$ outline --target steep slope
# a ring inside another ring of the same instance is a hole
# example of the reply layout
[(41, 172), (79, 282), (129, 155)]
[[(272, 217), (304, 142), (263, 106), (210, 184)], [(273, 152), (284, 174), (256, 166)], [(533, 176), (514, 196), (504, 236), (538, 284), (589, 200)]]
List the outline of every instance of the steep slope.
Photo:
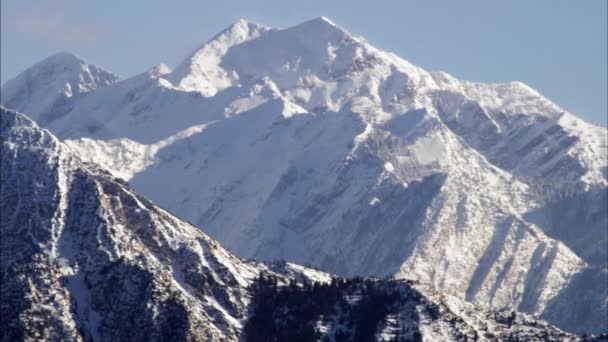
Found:
[[(606, 129), (584, 123), (520, 82), (489, 84), (460, 81), (445, 73), (426, 71), (390, 53), (378, 50), (323, 17), (284, 29), (272, 29), (240, 20), (207, 42), (173, 71), (157, 69), (97, 90), (74, 102), (73, 108), (44, 125), (67, 142), (84, 159), (101, 164), (149, 198), (199, 226), (241, 256), (300, 262), (343, 275), (395, 275), (423, 280), (464, 300), (539, 313), (559, 326), (576, 331), (606, 331), (608, 298), (606, 252), (608, 229), (606, 206), (608, 139)], [(563, 313), (566, 304), (576, 309), (570, 316)]]
[(2, 87), (0, 105), (24, 112), (32, 113), (34, 119), (42, 123), (53, 121), (63, 113), (67, 113), (72, 107), (72, 99), (81, 96), (102, 87), (108, 86), (116, 81), (118, 77), (96, 66), (88, 64), (78, 57), (67, 52), (60, 52), (49, 57), (33, 66), (13, 79), (7, 81)]
[(71, 155), (69, 149), (46, 131), (40, 129), (26, 117), (2, 109), (2, 293), (2, 322), (3, 340), (23, 339), (98, 340), (165, 340), (169, 338), (204, 340), (236, 339), (239, 329), (238, 319), (242, 317), (248, 302), (244, 289), (247, 285), (246, 277), (255, 277), (260, 268), (240, 261), (197, 230), (132, 192), (127, 186), (95, 167), (86, 167)]
[[(291, 264), (267, 265), (239, 260), (196, 228), (176, 218), (135, 193), (124, 183), (94, 165), (86, 165), (73, 156), (70, 149), (24, 116), (0, 107), (2, 147), (1, 162), (1, 260), (2, 283), (0, 304), (2, 340), (89, 340), (96, 341), (141, 340), (153, 341), (170, 340), (217, 341), (258, 340), (263, 332), (278, 337), (297, 332), (296, 326), (304, 332), (312, 331), (312, 339), (337, 340), (371, 337), (375, 340), (405, 340), (413, 338), (456, 340), (468, 337), (482, 340), (551, 338), (563, 340), (575, 338), (530, 316), (505, 312), (496, 313), (445, 297), (422, 285), (392, 280), (344, 280)], [(286, 315), (266, 317), (268, 308), (271, 313), (283, 308)], [(370, 303), (377, 311), (372, 318), (367, 316)], [(269, 302), (270, 295), (281, 300)], [(298, 340), (308, 340), (304, 334)]]

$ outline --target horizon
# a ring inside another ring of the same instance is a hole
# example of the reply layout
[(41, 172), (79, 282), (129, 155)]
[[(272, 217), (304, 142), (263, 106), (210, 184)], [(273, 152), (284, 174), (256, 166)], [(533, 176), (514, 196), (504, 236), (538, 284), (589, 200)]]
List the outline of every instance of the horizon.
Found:
[[(414, 35), (423, 39), (402, 39), (408, 43), (400, 44), (398, 38), (413, 34), (408, 29), (408, 22), (402, 23), (388, 22), (395, 27), (391, 30), (383, 29), (387, 24), (376, 21), (366, 22), (360, 13), (334, 16), (330, 7), (322, 11), (315, 10), (316, 15), (300, 14), (279, 19), (271, 15), (263, 16), (245, 7), (234, 19), (214, 18), (205, 22), (185, 20), (185, 25), (200, 29), (182, 30), (178, 26), (161, 32), (168, 38), (163, 40), (151, 33), (154, 47), (149, 45), (150, 39), (139, 49), (135, 46), (128, 46), (125, 54), (112, 53), (126, 47), (130, 36), (156, 32), (148, 24), (122, 35), (112, 35), (102, 23), (110, 13), (96, 13), (88, 23), (83, 20), (92, 14), (83, 12), (77, 3), (67, 0), (58, 1), (59, 9), (46, 17), (57, 19), (47, 24), (50, 33), (42, 33), (39, 27), (22, 27), (32, 24), (32, 19), (46, 19), (43, 13), (46, 5), (30, 1), (30, 6), (2, 2), (1, 80), (2, 84), (34, 64), (58, 52), (69, 52), (122, 78), (129, 78), (162, 63), (173, 69), (206, 41), (240, 19), (274, 28), (291, 27), (306, 21), (324, 17), (357, 37), (364, 38), (371, 46), (390, 52), (428, 71), (443, 71), (463, 80), (488, 83), (520, 81), (533, 88), (559, 106), (591, 123), (608, 127), (607, 106), (606, 49), (606, 28), (605, 2), (589, 2), (577, 7), (579, 20), (585, 21), (587, 25), (570, 25), (572, 33), (564, 35), (564, 28), (538, 22), (539, 26), (523, 33), (515, 26), (502, 27), (499, 19), (483, 33), (466, 25), (455, 27), (448, 21), (436, 28), (416, 31)], [(561, 2), (561, 10), (552, 13), (558, 17), (572, 10), (572, 6)], [(525, 58), (512, 50), (519, 46), (532, 52)], [(449, 31), (455, 31), (459, 38), (466, 32), (465, 40), (454, 42)], [(119, 28), (124, 24), (122, 16), (111, 23)], [(526, 25), (531, 14), (520, 14)], [(154, 6), (153, 2), (148, 8), (157, 12), (162, 5)], [(424, 12), (429, 9), (418, 3), (417, 10)], [(436, 11), (437, 16), (445, 15), (445, 7)], [(529, 32), (540, 35), (526, 42), (525, 37), (535, 36)], [(445, 35), (445, 40), (436, 39), (436, 35)], [(479, 42), (484, 42), (484, 49), (479, 49)], [(565, 18), (548, 18), (558, 22)], [(462, 6), (471, 11), (474, 6)], [(440, 44), (420, 44), (426, 41)], [(503, 51), (489, 51), (492, 47)], [(574, 20), (572, 12), (568, 17)], [(478, 5), (487, 10), (488, 6)], [(551, 13), (545, 8), (543, 13)]]

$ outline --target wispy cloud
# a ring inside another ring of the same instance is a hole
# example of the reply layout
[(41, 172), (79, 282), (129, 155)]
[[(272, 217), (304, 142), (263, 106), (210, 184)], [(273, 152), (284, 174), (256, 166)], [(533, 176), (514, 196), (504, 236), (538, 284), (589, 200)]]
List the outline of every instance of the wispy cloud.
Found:
[(41, 6), (34, 6), (27, 8), (15, 9), (9, 18), (12, 29), (16, 32), (31, 35), (53, 43), (94, 43), (99, 41), (103, 36), (103, 28), (99, 25), (94, 23), (86, 22), (71, 13), (71, 1), (60, 1), (51, 2), (43, 2)]

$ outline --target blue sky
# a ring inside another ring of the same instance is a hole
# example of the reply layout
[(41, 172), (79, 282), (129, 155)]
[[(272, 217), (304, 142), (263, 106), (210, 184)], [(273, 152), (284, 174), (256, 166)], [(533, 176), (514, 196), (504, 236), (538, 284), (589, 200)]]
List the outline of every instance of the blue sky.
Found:
[(522, 0), (500, 1), (474, 0), (365, 1), (315, 0), (174, 1), (10, 0), (1, 0), (1, 81), (5, 81), (39, 60), (55, 52), (65, 50), (76, 53), (86, 60), (124, 77), (133, 75), (161, 62), (174, 66), (207, 39), (239, 18), (277, 27), (287, 27), (323, 14), (354, 34), (362, 36), (377, 47), (394, 52), (414, 63), (430, 70), (443, 70), (463, 79), (478, 81), (497, 81), (520, 80), (530, 85), (563, 107), (596, 124), (607, 125), (607, 0), (601, 0)]

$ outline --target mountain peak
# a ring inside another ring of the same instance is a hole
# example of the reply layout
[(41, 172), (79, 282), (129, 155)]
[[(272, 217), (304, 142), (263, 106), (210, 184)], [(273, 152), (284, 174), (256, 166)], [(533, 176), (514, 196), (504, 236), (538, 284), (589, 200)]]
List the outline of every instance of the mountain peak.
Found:
[(315, 18), (313, 18), (301, 24), (305, 24), (308, 23), (310, 24), (327, 25), (338, 28), (338, 25), (330, 19), (324, 16), (320, 16)]
[(60, 111), (60, 107), (66, 104), (67, 99), (77, 95), (86, 93), (111, 84), (118, 80), (117, 76), (94, 65), (88, 64), (82, 59), (74, 54), (63, 51), (54, 54), (42, 60), (2, 85), (2, 105), (20, 112), (29, 113), (36, 122), (48, 115), (53, 116), (51, 112)]
[(6, 130), (10, 129), (14, 126), (37, 127), (36, 123), (24, 115), (15, 111), (0, 105), (0, 115), (2, 119), (0, 122), (0, 132), (4, 133)]
[(147, 74), (151, 76), (156, 77), (164, 75), (171, 73), (171, 68), (164, 63), (161, 63), (157, 65), (149, 69), (148, 68)]
[[(564, 113), (559, 121), (553, 115), (563, 112), (525, 85), (516, 82), (491, 84), (463, 81), (443, 73), (430, 73), (350, 35), (322, 16), (284, 29), (268, 29), (241, 19), (200, 47), (173, 73), (165, 75), (162, 67), (83, 96), (71, 96), (84, 79), (54, 78), (55, 74), (35, 73), (15, 85), (17, 90), (2, 88), (3, 100), (21, 92), (14, 102), (25, 107), (8, 106), (38, 116), (40, 125), (63, 137), (84, 160), (100, 163), (170, 210), (203, 227), (241, 256), (308, 263), (344, 275), (399, 275), (428, 282), (454, 295), (477, 303), (537, 312), (571, 330), (605, 330), (606, 298), (600, 271), (606, 269), (606, 217), (603, 213), (606, 201), (606, 128), (594, 130)], [(575, 309), (571, 315), (560, 314), (564, 304)], [(572, 226), (584, 228), (572, 234)]]
[(181, 63), (169, 77), (170, 81), (180, 89), (190, 91), (197, 91), (207, 96), (215, 94), (218, 90), (226, 87), (232, 84), (234, 79), (218, 66), (222, 57), (229, 48), (249, 40), (254, 39), (270, 29), (262, 25), (249, 22), (244, 19), (240, 19), (216, 35), (196, 50), (191, 56)]
[[(37, 62), (16, 77), (14, 78), (16, 79), (26, 74), (33, 76), (40, 74), (45, 74), (49, 76), (57, 77), (61, 74), (76, 73), (87, 64), (82, 58), (68, 51), (61, 51), (48, 56)], [(5, 82), (8, 84), (11, 80)]]
[(103, 74), (104, 78), (110, 83), (118, 79), (119, 77), (97, 66), (88, 63), (77, 55), (67, 51), (60, 51), (49, 56), (36, 63), (13, 79), (6, 82), (6, 84), (27, 75), (31, 77), (40, 74), (44, 74), (48, 77), (57, 78), (73, 78), (84, 71), (97, 74)]
[(87, 64), (84, 60), (75, 54), (68, 51), (61, 51), (56, 53), (49, 56), (36, 64), (46, 64), (50, 63), (57, 64)]
[(221, 37), (228, 37), (243, 36), (254, 35), (255, 36), (257, 32), (262, 31), (268, 30), (269, 28), (263, 25), (251, 22), (243, 18), (239, 18), (239, 19), (223, 30), (218, 34), (211, 39), (210, 42), (214, 41)]
[(328, 34), (336, 33), (340, 34), (345, 35), (352, 38), (352, 35), (345, 29), (339, 26), (330, 19), (323, 16), (322, 16), (303, 22), (285, 30), (302, 31), (308, 34), (313, 34), (313, 37), (319, 37), (320, 34), (322, 37)]
[(245, 18), (239, 18), (226, 29), (223, 31), (225, 31), (236, 28), (256, 29), (267, 28), (266, 26), (261, 24), (250, 21)]

